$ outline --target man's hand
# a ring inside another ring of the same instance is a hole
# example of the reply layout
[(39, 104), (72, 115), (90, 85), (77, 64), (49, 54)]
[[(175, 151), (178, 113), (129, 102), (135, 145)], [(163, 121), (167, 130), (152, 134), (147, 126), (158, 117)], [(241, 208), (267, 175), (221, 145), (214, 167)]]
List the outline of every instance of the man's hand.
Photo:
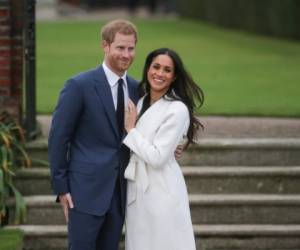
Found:
[(65, 218), (67, 223), (68, 223), (69, 219), (69, 208), (74, 208), (73, 202), (70, 193), (66, 193), (68, 194), (59, 195), (59, 200), (62, 206)]
[(177, 160), (181, 158), (183, 153), (184, 147), (184, 145), (178, 145), (175, 151), (175, 157)]

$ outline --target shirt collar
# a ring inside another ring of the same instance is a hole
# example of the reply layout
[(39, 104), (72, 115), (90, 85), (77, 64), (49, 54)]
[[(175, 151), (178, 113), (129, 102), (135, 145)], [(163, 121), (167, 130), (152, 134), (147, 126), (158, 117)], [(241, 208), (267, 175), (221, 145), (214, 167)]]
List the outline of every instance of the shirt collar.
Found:
[(116, 74), (106, 65), (105, 60), (102, 65), (103, 67), (103, 69), (107, 78), (109, 85), (112, 87), (117, 84), (118, 80), (121, 78), (123, 79), (125, 87), (127, 87), (127, 80), (126, 82), (127, 71), (125, 71), (124, 75), (121, 77)]

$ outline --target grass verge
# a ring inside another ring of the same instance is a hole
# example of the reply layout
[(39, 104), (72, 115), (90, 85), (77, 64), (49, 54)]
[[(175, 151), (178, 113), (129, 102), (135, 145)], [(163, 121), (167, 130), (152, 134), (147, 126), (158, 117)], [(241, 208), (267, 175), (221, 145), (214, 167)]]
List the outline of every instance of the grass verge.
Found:
[[(281, 116), (300, 117), (300, 43), (272, 38), (219, 28), (196, 21), (184, 20), (138, 20), (133, 20), (139, 30), (139, 38), (137, 49), (136, 59), (129, 72), (135, 79), (141, 79), (141, 74), (146, 55), (153, 49), (161, 47), (170, 47), (177, 51), (182, 58), (188, 70), (203, 89), (206, 97), (204, 106), (198, 113), (211, 115), (270, 116)], [(57, 101), (59, 92), (66, 80), (71, 76), (100, 64), (102, 60), (102, 51), (100, 47), (99, 31), (104, 21), (59, 21), (55, 22), (37, 22), (37, 99), (38, 113), (51, 113)]]
[(0, 249), (3, 250), (21, 250), (22, 248), (23, 238), (23, 234), (20, 230), (2, 229), (0, 228)]

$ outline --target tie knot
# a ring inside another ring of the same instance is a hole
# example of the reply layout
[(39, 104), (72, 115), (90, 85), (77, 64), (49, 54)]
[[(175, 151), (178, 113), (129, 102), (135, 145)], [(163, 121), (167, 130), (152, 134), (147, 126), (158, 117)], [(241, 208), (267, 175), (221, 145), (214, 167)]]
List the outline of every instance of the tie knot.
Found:
[(122, 78), (121, 77), (118, 81), (118, 85), (121, 85), (122, 86), (124, 82)]

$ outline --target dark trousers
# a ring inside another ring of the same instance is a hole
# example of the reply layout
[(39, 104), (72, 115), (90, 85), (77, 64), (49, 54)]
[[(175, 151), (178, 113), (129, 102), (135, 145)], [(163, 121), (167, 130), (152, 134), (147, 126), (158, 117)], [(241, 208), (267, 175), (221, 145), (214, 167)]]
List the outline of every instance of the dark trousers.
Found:
[(121, 208), (121, 197), (120, 186), (119, 181), (116, 181), (116, 185), (115, 187), (114, 194), (111, 201), (111, 205), (107, 213), (102, 216), (97, 216), (84, 213), (77, 211), (76, 212), (76, 208), (70, 210), (69, 215), (68, 233), (69, 245), (70, 250), (119, 250), (119, 243), (121, 236), (124, 219)]

